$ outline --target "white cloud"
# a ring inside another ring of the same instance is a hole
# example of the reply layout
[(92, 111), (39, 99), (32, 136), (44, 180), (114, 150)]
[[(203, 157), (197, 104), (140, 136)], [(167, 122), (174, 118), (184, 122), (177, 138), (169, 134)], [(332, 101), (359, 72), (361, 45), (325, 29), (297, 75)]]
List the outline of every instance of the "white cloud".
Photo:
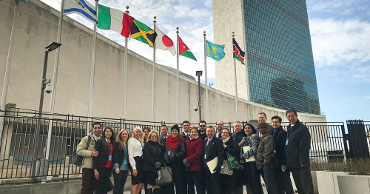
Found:
[(307, 0), (307, 5), (309, 12), (339, 12), (348, 7), (349, 7), (356, 2), (358, 2), (358, 0), (330, 0), (332, 1), (324, 0), (309, 0), (308, 2)]
[(348, 63), (365, 63), (370, 61), (370, 41), (369, 37), (370, 31), (370, 23), (357, 20), (352, 20), (340, 21), (332, 19), (322, 20), (320, 19), (310, 20), (310, 25), (313, 51), (315, 62), (318, 67), (326, 65), (342, 65)]

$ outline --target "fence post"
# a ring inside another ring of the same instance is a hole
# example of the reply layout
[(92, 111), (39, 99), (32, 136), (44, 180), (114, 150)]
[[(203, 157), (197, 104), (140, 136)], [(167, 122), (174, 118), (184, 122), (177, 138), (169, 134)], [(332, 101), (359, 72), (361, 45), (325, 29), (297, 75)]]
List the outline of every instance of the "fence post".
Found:
[(365, 128), (363, 120), (347, 120), (347, 127), (349, 135), (349, 141), (350, 153), (353, 158), (369, 158), (369, 149), (366, 140), (366, 135)]
[(6, 104), (5, 109), (5, 113), (3, 118), (0, 118), (4, 121), (2, 126), (0, 127), (3, 127), (1, 138), (0, 158), (0, 160), (4, 160), (2, 161), (9, 159), (9, 155), (11, 146), (11, 142), (13, 133), (13, 123), (12, 121), (11, 123), (9, 118), (7, 122), (6, 116), (7, 117), (13, 117), (15, 116), (14, 109), (16, 106), (16, 104)]

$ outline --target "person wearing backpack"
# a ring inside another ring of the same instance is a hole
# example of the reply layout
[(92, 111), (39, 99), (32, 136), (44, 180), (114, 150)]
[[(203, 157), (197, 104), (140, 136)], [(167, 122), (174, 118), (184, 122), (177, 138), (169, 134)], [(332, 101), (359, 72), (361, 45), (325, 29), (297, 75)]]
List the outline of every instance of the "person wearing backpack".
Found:
[(93, 194), (93, 193), (96, 188), (97, 183), (97, 179), (95, 177), (93, 169), (93, 157), (98, 157), (99, 153), (99, 152), (95, 150), (95, 143), (100, 139), (101, 131), (102, 133), (101, 123), (97, 122), (96, 122), (92, 124), (92, 133), (89, 134), (81, 139), (81, 141), (77, 146), (77, 148), (76, 153), (81, 156), (83, 157), (81, 168), (82, 168), (82, 187), (80, 193), (83, 194)]

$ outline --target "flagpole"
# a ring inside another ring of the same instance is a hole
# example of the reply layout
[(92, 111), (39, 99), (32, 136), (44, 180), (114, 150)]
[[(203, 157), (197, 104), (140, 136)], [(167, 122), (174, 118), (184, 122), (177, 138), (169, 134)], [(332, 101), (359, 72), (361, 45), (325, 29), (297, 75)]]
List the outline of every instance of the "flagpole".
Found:
[[(94, 79), (95, 75), (95, 67), (96, 49), (96, 40), (97, 32), (96, 34), (97, 29), (97, 25), (98, 24), (94, 23), (93, 43), (92, 52), (92, 59), (90, 75), (90, 83), (89, 92), (88, 111), (88, 120), (91, 121), (92, 114), (93, 100)], [(96, 16), (98, 16), (98, 0), (95, 1), (95, 6)], [(90, 129), (88, 125), (87, 127), (87, 134), (89, 130)]]
[(206, 88), (205, 93), (205, 120), (208, 121), (208, 110), (209, 112), (208, 107), (209, 109), (208, 104), (208, 91), (207, 74), (207, 62), (206, 57), (207, 47), (206, 36), (206, 32), (204, 29), (203, 33), (204, 37), (204, 60), (205, 76), (205, 90)]
[[(52, 121), (53, 117), (55, 103), (56, 89), (57, 78), (59, 61), (59, 57), (60, 47), (56, 49), (55, 60), (53, 75), (51, 98), (50, 105), (49, 116), (48, 135), (46, 147), (46, 151), (45, 156), (46, 161), (48, 161), (49, 157), (51, 140), (52, 131), (53, 123)], [(57, 44), (61, 42), (61, 40), (62, 24), (64, 11), (64, 0), (62, 0), (61, 5), (61, 9), (58, 25)]]
[[(127, 63), (128, 51), (127, 47), (128, 43), (128, 39), (129, 38), (125, 37), (125, 46), (124, 63), (124, 72), (123, 77), (124, 81), (123, 86), (123, 111), (122, 118), (125, 119), (126, 117), (126, 106), (127, 90), (126, 92), (127, 87), (125, 86), (127, 86), (126, 81), (127, 83), (127, 70), (128, 66)], [(128, 12), (129, 6), (126, 6), (126, 14), (130, 15), (129, 14), (129, 10)]]
[(177, 38), (177, 54), (176, 52), (177, 56), (177, 77), (176, 94), (176, 124), (178, 124), (179, 104), (179, 27), (176, 28)]
[(4, 83), (2, 93), (0, 109), (5, 112), (2, 112), (1, 111), (0, 128), (0, 141), (2, 140), (2, 136), (4, 119), (5, 113), (6, 103), (8, 90), (9, 82), (10, 67), (11, 63), (13, 46), (14, 40), (15, 29), (17, 24), (17, 14), (19, 5), (19, 1), (15, 1), (12, 24), (11, 30), (10, 39), (8, 50), (7, 60), (4, 78)]
[[(234, 57), (234, 68), (235, 84), (235, 95), (236, 111), (236, 121), (238, 121), (238, 97), (237, 86), (237, 82), (236, 67), (236, 62)], [(235, 34), (234, 36), (234, 31), (232, 32), (233, 36), (232, 34), (232, 39), (233, 41)]]
[[(154, 40), (153, 47), (153, 66), (152, 89), (152, 115), (153, 129), (154, 129), (155, 116), (155, 112), (156, 94), (156, 80), (155, 76), (156, 76), (155, 72), (156, 66), (156, 44)], [(154, 16), (154, 22), (153, 20), (154, 25), (154, 29), (156, 29), (156, 16)]]

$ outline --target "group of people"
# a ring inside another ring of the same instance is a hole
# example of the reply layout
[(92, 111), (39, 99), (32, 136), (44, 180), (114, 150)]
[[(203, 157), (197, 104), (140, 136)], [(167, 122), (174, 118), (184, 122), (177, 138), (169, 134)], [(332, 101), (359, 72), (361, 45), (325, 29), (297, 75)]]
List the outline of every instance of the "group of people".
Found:
[[(109, 177), (113, 172), (114, 184), (113, 193), (122, 194), (129, 171), (131, 172), (131, 194), (139, 194), (145, 185), (145, 194), (196, 194), (242, 194), (244, 185), (248, 193), (263, 194), (260, 177), (262, 177), (266, 185), (266, 189), (269, 194), (294, 194), (290, 177), (291, 172), (299, 194), (313, 194), (313, 185), (309, 165), (310, 134), (306, 126), (299, 122), (297, 112), (293, 109), (286, 110), (286, 116), (290, 123), (286, 132), (281, 125), (282, 119), (278, 116), (272, 116), (271, 121), (272, 125), (267, 124), (266, 114), (262, 112), (258, 114), (258, 133), (254, 126), (248, 123), (243, 126), (239, 121), (234, 123), (234, 133), (224, 126), (223, 121), (216, 121), (216, 127), (208, 125), (205, 121), (201, 121), (198, 127), (191, 127), (189, 121), (183, 121), (182, 126), (182, 133), (178, 125), (174, 125), (170, 129), (165, 125), (161, 125), (160, 134), (156, 131), (145, 128), (135, 127), (130, 138), (129, 130), (121, 130), (115, 139), (113, 128), (106, 126), (102, 133), (101, 123), (94, 123), (92, 133), (82, 139), (77, 148), (77, 154), (83, 156), (82, 173), (82, 184), (81, 193), (92, 193), (95, 189), (97, 194), (106, 193), (110, 185)], [(171, 167), (173, 182), (161, 187), (157, 186), (158, 170), (164, 166)]]

